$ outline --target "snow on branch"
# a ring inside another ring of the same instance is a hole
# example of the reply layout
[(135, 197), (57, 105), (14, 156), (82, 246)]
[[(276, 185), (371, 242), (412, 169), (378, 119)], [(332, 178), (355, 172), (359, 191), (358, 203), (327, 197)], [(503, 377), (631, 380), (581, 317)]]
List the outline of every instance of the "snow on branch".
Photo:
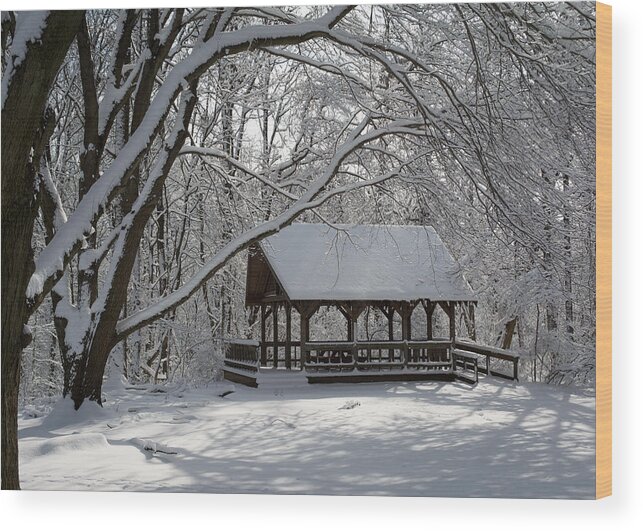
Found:
[(0, 109), (4, 109), (5, 103), (14, 74), (27, 55), (29, 43), (38, 41), (41, 37), (44, 29), (46, 26), (50, 11), (24, 11), (19, 13), (16, 19), (16, 26), (11, 45), (9, 48), (7, 64), (2, 75), (2, 91)]
[(104, 311), (110, 293), (115, 287), (115, 279), (119, 273), (123, 256), (129, 242), (130, 234), (137, 224), (144, 226), (146, 219), (145, 209), (153, 208), (158, 201), (158, 196), (163, 183), (176, 156), (175, 150), (184, 140), (186, 123), (190, 118), (196, 96), (189, 88), (183, 93), (178, 114), (173, 127), (164, 143), (164, 147), (157, 156), (150, 174), (130, 211), (120, 225), (109, 269), (102, 290), (92, 308), (93, 313)]
[(277, 184), (268, 179), (259, 173), (246, 166), (233, 157), (231, 157), (221, 150), (214, 148), (208, 148), (190, 145), (192, 146), (184, 146), (179, 155), (185, 155), (192, 154), (202, 156), (209, 156), (219, 158), (224, 160), (236, 168), (259, 181), (279, 193), (290, 199), (298, 200), (297, 196), (289, 192)]
[(351, 6), (340, 6), (331, 9), (319, 18), (289, 25), (249, 26), (233, 31), (220, 33), (195, 47), (188, 56), (171, 69), (152, 101), (142, 122), (111, 164), (85, 195), (67, 221), (56, 233), (53, 239), (42, 251), (36, 260), (36, 266), (26, 291), (26, 296), (32, 308), (36, 308), (53, 285), (58, 274), (78, 251), (85, 237), (92, 229), (92, 225), (118, 193), (118, 189), (134, 171), (158, 134), (178, 94), (193, 81), (197, 79), (212, 65), (223, 56), (261, 47), (294, 44), (319, 36), (327, 35), (334, 26), (351, 11)]
[(180, 288), (147, 308), (119, 321), (116, 330), (118, 341), (184, 303), (224, 266), (228, 260), (255, 242), (277, 232), (289, 224), (303, 212), (321, 205), (324, 201), (341, 193), (349, 192), (362, 187), (379, 184), (400, 173), (398, 169), (376, 179), (362, 181), (341, 187), (320, 196), (337, 173), (345, 160), (358, 149), (368, 143), (385, 136), (396, 135), (411, 135), (420, 136), (425, 134), (423, 121), (414, 120), (400, 120), (394, 121), (383, 127), (373, 129), (365, 132), (372, 119), (368, 116), (353, 130), (344, 144), (340, 146), (324, 171), (308, 188), (299, 199), (278, 216), (249, 230), (230, 241), (204, 264), (202, 268), (187, 282)]

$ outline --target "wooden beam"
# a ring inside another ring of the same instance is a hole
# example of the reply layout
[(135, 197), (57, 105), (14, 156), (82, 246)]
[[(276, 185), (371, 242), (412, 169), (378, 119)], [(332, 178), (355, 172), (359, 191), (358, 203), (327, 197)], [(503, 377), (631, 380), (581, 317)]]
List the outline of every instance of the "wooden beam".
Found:
[(276, 302), (285, 302), (289, 300), (287, 296), (285, 295), (273, 295), (269, 296), (266, 296), (261, 299), (261, 302), (271, 303)]
[(449, 311), (450, 313), (449, 306), (449, 302), (443, 301), (439, 301), (436, 303), (440, 306), (447, 316), (449, 316)]
[[(389, 306), (386, 311), (382, 310), (386, 317), (388, 322), (388, 335), (389, 341), (394, 341), (394, 318), (395, 310)], [(394, 356), (394, 349), (388, 349), (388, 354), (389, 362), (393, 362)]]
[(319, 303), (305, 301), (307, 302), (299, 302), (294, 304), (300, 315), (300, 348), (301, 370), (305, 370), (305, 364), (307, 361), (304, 349), (305, 344), (309, 341), (310, 337), (309, 319), (318, 309), (320, 305)]
[(261, 305), (261, 346), (260, 344), (261, 351), (260, 360), (261, 366), (266, 366), (267, 362), (266, 331), (266, 327), (267, 313), (266, 306), (263, 302)]
[(305, 369), (305, 365), (308, 360), (308, 353), (306, 353), (304, 349), (305, 345), (309, 340), (309, 317), (307, 313), (300, 313), (300, 353), (301, 365), (300, 369), (303, 371)]
[(340, 312), (347, 319), (351, 318), (350, 317), (350, 306), (347, 306), (341, 303), (337, 303), (336, 306)]
[(452, 368), (455, 373), (455, 369), (456, 371), (455, 358), (453, 352), (455, 348), (456, 336), (456, 325), (455, 308), (456, 302), (450, 302), (446, 304), (447, 309), (447, 313), (449, 320), (449, 337), (451, 344), (449, 348), (449, 354), (452, 364)]
[(350, 304), (338, 303), (336, 306), (340, 313), (345, 317), (347, 325), (347, 341), (353, 341), (353, 322), (351, 314)]
[(292, 366), (292, 355), (291, 351), (292, 335), (291, 326), (292, 308), (291, 304), (287, 303), (286, 306), (286, 335), (285, 358), (286, 368), (291, 370)]
[(433, 340), (433, 315), (436, 305), (436, 303), (427, 300), (422, 302), (422, 306), (424, 307), (426, 315), (426, 322), (427, 322), (426, 326), (427, 340)]
[(359, 317), (366, 308), (368, 304), (361, 302), (351, 302), (350, 307), (350, 325), (351, 329), (349, 341), (356, 341), (358, 336), (358, 321)]
[(278, 309), (279, 308), (278, 303), (273, 303), (273, 369), (278, 367)]
[[(402, 326), (402, 341), (405, 342), (411, 339), (410, 337), (411, 333), (410, 326), (410, 318), (412, 311), (412, 307), (410, 303), (406, 302), (400, 302), (398, 303), (394, 303), (393, 307), (395, 307), (401, 318)], [(409, 362), (409, 352), (408, 345), (405, 343), (403, 350), (403, 354), (404, 366), (407, 367)]]
[(410, 322), (412, 311), (414, 307), (411, 303), (405, 302), (397, 303), (397, 310), (400, 315), (402, 322), (402, 340), (410, 340), (411, 331)]
[(449, 302), (448, 305), (449, 327), (449, 338), (452, 343), (455, 343), (456, 335), (456, 327), (455, 306), (456, 302)]
[(380, 303), (373, 306), (380, 310), (382, 314), (386, 317), (388, 325), (388, 333), (389, 341), (394, 341), (394, 319), (395, 309), (391, 305), (384, 303)]

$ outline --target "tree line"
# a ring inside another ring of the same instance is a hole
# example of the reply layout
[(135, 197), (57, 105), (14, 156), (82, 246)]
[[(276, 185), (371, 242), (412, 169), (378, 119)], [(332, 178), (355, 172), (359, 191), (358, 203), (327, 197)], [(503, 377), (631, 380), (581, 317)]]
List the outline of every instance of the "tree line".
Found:
[(476, 324), (485, 342), (515, 346), (530, 354), (529, 374), (536, 381), (591, 383), (593, 376), (595, 273), (594, 269), (595, 17), (591, 3), (531, 3), (267, 8), (221, 8), (24, 12), (2, 12), (2, 487), (18, 489), (17, 422), (20, 397), (62, 393), (78, 409), (87, 401), (102, 403), (104, 374), (108, 366), (134, 381), (193, 379), (206, 372), (208, 350), (218, 337), (256, 335), (257, 314), (243, 308), (244, 249), (294, 221), (432, 224), (454, 253), (481, 299)]

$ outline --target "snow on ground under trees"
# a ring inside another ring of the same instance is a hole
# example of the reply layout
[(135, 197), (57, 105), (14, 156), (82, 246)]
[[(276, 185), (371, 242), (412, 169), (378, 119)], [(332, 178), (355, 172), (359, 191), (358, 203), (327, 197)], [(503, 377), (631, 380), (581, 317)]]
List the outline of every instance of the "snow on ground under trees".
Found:
[(579, 389), (532, 384), (516, 384), (484, 377), (476, 388), (460, 383), (390, 383), (306, 385), (294, 374), (288, 377), (268, 375), (258, 390), (220, 383), (196, 390), (149, 387), (110, 390), (104, 410), (84, 406), (76, 416), (60, 402), (48, 417), (22, 419), (19, 424), (21, 480), (24, 489), (61, 490), (98, 490), (355, 495), (590, 498), (594, 496), (594, 396)]

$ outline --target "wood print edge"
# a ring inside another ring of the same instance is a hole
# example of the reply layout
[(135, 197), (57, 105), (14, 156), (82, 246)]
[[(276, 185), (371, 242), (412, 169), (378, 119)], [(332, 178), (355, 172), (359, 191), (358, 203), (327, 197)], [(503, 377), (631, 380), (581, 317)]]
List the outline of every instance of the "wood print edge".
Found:
[(597, 39), (596, 48), (596, 143), (596, 291), (596, 480), (596, 499), (612, 495), (612, 252), (612, 185), (611, 163), (612, 151), (612, 6), (596, 2)]

